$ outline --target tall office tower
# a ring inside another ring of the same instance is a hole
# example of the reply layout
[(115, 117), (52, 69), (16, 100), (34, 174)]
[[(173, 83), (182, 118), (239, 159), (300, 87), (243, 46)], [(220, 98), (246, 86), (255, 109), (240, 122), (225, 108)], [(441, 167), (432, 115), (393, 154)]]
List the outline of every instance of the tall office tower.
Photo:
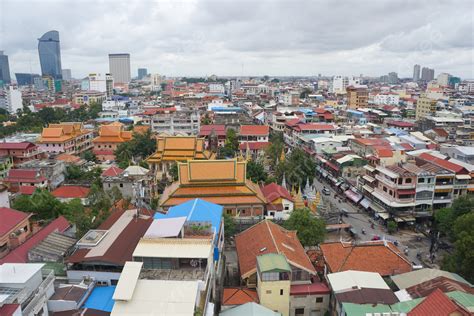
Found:
[(15, 73), (16, 79), (18, 86), (33, 85), (34, 83), (34, 79), (36, 78), (40, 78), (39, 74), (23, 73)]
[(4, 84), (8, 84), (11, 82), (10, 73), (8, 56), (3, 53), (5, 52), (1, 51), (0, 52), (0, 86), (2, 82)]
[(416, 82), (420, 80), (420, 65), (416, 64), (415, 63), (413, 70), (413, 81)]
[(434, 69), (431, 69), (427, 67), (423, 67), (421, 73), (421, 79), (424, 81), (430, 81), (434, 79)]
[(121, 53), (119, 54), (109, 54), (109, 71), (113, 78), (115, 83), (123, 84), (124, 83), (128, 84), (131, 80), (130, 59), (130, 54)]
[(138, 68), (138, 79), (140, 80), (147, 76), (148, 72), (147, 74), (147, 69), (145, 68)]
[(71, 69), (62, 69), (62, 76), (63, 80), (71, 80), (72, 78)]
[(44, 76), (50, 76), (56, 79), (62, 79), (62, 70), (61, 63), (60, 44), (59, 35), (58, 31), (53, 30), (46, 33), (40, 38), (38, 40), (38, 49), (41, 67), (43, 77)]
[(396, 72), (390, 72), (388, 75), (388, 83), (391, 84), (397, 84), (399, 80), (398, 75)]

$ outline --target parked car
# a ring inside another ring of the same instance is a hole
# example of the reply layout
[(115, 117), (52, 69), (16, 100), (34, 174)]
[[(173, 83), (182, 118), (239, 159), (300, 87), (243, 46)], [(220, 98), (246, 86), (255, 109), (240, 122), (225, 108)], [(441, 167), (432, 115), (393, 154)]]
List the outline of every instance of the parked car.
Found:
[(331, 193), (329, 189), (325, 187), (324, 187), (322, 191), (323, 194), (326, 195), (330, 195)]
[(380, 236), (376, 235), (374, 235), (371, 240), (373, 241), (377, 241), (381, 239)]

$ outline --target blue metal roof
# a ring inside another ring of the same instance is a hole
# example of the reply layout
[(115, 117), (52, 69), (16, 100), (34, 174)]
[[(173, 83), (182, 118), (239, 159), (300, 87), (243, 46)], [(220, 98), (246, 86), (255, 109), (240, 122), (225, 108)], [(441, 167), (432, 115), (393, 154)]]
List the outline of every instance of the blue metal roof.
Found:
[(170, 208), (166, 214), (159, 213), (155, 213), (154, 219), (173, 218), (180, 217), (187, 217), (187, 222), (200, 221), (204, 221), (211, 222), (214, 229), (218, 233), (221, 223), (222, 219), (223, 207), (217, 204), (211, 203), (201, 199), (194, 199)]
[(113, 308), (114, 304), (114, 300), (112, 299), (116, 286), (107, 286), (105, 287), (96, 287), (94, 288), (84, 304), (83, 307), (99, 310), (107, 312), (111, 312)]

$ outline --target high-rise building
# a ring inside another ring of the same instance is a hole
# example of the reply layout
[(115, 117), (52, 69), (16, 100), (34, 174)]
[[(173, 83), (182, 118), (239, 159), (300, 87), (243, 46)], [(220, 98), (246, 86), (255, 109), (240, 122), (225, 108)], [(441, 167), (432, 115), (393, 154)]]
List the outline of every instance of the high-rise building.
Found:
[(426, 82), (430, 81), (434, 79), (434, 69), (431, 69), (427, 67), (423, 67), (421, 73), (421, 80), (426, 81)]
[(106, 92), (107, 97), (111, 97), (113, 94), (113, 79), (111, 75), (107, 73), (107, 74), (103, 75), (99, 73), (95, 73), (93, 74), (89, 74), (89, 79), (88, 90), (93, 91)]
[(449, 86), (449, 82), (451, 77), (451, 75), (447, 73), (442, 73), (437, 76), (437, 83), (441, 86)]
[(10, 73), (8, 56), (3, 53), (5, 52), (1, 51), (0, 52), (0, 86), (3, 82), (3, 84), (8, 84), (11, 82)]
[(138, 68), (138, 79), (140, 80), (147, 76), (148, 72), (147, 74), (147, 69), (145, 68)]
[(62, 69), (62, 79), (65, 80), (71, 80), (72, 78), (71, 69)]
[(120, 53), (118, 54), (109, 54), (109, 71), (112, 76), (115, 83), (123, 84), (127, 84), (131, 81), (130, 58), (130, 54), (124, 53)]
[(17, 83), (19, 86), (32, 85), (34, 84), (34, 79), (36, 78), (40, 78), (39, 74), (23, 73), (15, 73), (15, 75)]
[(433, 99), (428, 98), (426, 95), (422, 95), (417, 101), (416, 106), (416, 120), (419, 120), (427, 116), (431, 116), (435, 114), (436, 113), (437, 105), (437, 101)]
[(416, 82), (420, 80), (420, 65), (416, 64), (415, 63), (413, 70), (413, 81)]
[(368, 105), (368, 90), (367, 86), (363, 85), (354, 85), (356, 86), (351, 86), (347, 87), (346, 92), (347, 90), (347, 98), (348, 108), (352, 109), (363, 108), (367, 107)]
[(388, 83), (391, 84), (397, 84), (399, 80), (398, 75), (396, 72), (390, 72), (388, 75)]
[(46, 33), (38, 39), (38, 49), (41, 67), (42, 75), (45, 76), (51, 76), (55, 79), (62, 79), (62, 70), (61, 63), (60, 44), (59, 35), (58, 31), (53, 30)]

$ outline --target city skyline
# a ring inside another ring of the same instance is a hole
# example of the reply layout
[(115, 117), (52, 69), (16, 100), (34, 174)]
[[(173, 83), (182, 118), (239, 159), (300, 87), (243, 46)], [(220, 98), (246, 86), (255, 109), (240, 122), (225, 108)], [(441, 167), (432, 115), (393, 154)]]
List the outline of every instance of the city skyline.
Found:
[[(272, 76), (301, 75), (359, 75), (377, 76), (396, 71), (402, 79), (412, 77), (414, 63), (465, 78), (473, 78), (472, 55), (472, 2), (462, 1), (453, 4), (397, 1), (369, 3), (347, 3), (343, 6), (335, 6), (327, 2), (285, 1), (267, 3), (263, 0), (254, 5), (247, 1), (233, 2), (199, 1), (115, 2), (113, 7), (106, 1), (97, 4), (87, 1), (72, 4), (62, 1), (55, 1), (47, 9), (50, 13), (48, 19), (34, 19), (35, 15), (45, 13), (40, 3), (15, 1), (3, 1), (4, 21), (1, 31), (3, 40), (1, 49), (9, 56), (11, 72), (39, 72), (39, 61), (36, 55), (35, 42), (39, 35), (51, 29), (58, 30), (61, 35), (62, 62), (64, 67), (72, 70), (75, 77), (80, 78), (91, 72), (108, 72), (108, 53), (125, 50), (131, 54), (131, 69), (134, 74), (137, 68), (146, 67), (150, 73), (159, 73), (171, 76), (203, 76), (212, 74), (242, 76), (268, 75)], [(92, 4), (95, 9), (88, 16), (80, 18), (71, 13), (85, 11)], [(382, 16), (385, 23), (377, 23)], [(456, 17), (456, 23), (452, 24), (452, 17)], [(379, 25), (375, 30), (370, 25)]]

